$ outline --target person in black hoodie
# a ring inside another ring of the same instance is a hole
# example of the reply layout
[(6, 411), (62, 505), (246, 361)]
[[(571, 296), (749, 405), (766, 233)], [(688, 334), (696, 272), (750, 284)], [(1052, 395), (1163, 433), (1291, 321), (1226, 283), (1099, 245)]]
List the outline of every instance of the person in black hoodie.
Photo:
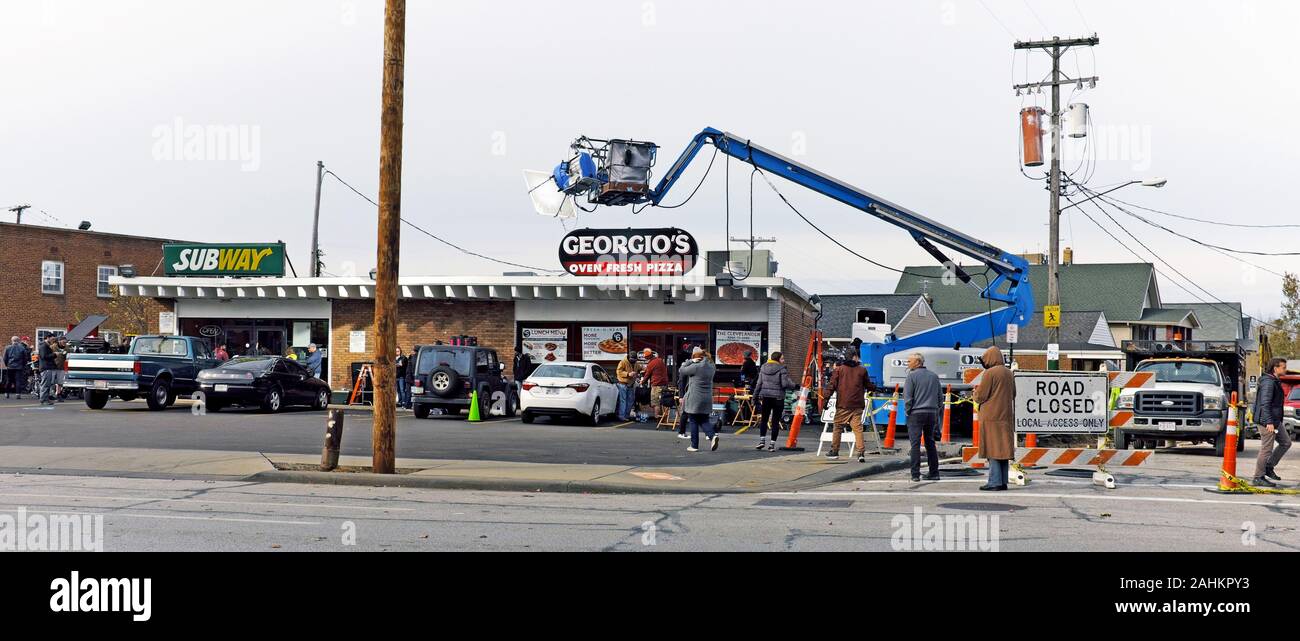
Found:
[(56, 374), (57, 368), (56, 341), (55, 337), (50, 337), (40, 343), (38, 350), (38, 363), (40, 371), (40, 386), (39, 390), (40, 404), (54, 405)]
[[(767, 363), (760, 368), (752, 395), (758, 400), (760, 440), (755, 450), (775, 451), (780, 430), (786, 391), (798, 389), (783, 362), (782, 352), (772, 352)], [(766, 441), (769, 430), (771, 434), (771, 442)]]
[(1276, 466), (1293, 444), (1283, 420), (1285, 396), (1279, 377), (1287, 372), (1286, 360), (1277, 357), (1270, 361), (1265, 372), (1261, 377), (1258, 386), (1255, 408), (1253, 414), (1253, 422), (1258, 425), (1261, 443), (1256, 465), (1254, 485), (1274, 486), (1273, 482), (1282, 480), (1275, 472)]

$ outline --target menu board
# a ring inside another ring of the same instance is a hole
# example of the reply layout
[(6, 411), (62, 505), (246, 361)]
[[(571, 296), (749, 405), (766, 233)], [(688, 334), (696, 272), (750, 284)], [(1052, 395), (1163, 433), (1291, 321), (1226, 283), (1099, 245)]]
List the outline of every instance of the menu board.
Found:
[(522, 328), (521, 333), (522, 351), (530, 356), (534, 364), (539, 364), (566, 360), (568, 352), (568, 328)]
[(586, 361), (610, 361), (622, 359), (628, 352), (628, 327), (624, 326), (582, 327), (582, 358)]
[(757, 361), (761, 354), (762, 331), (722, 330), (716, 330), (715, 353), (716, 363), (724, 365), (737, 366), (743, 365), (746, 351), (751, 353), (751, 360)]

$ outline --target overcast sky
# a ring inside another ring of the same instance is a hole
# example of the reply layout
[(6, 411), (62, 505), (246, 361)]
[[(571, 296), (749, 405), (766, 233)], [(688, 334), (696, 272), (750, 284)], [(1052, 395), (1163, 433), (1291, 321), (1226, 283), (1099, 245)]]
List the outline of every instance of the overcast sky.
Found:
[[(1099, 33), (1102, 46), (1065, 57), (1067, 74), (1102, 77), (1098, 87), (1073, 96), (1091, 106), (1094, 126), (1087, 155), (1079, 142), (1067, 148), (1067, 170), (1094, 156), (1093, 188), (1156, 175), (1170, 180), (1163, 190), (1133, 186), (1115, 196), (1156, 209), (1226, 222), (1297, 222), (1296, 174), (1300, 125), (1294, 37), (1300, 2), (1239, 2), (1046, 0), (772, 1), (639, 0), (448, 2), (409, 0), (407, 34), (403, 215), (464, 248), (514, 262), (554, 269), (563, 222), (533, 213), (520, 171), (549, 168), (562, 158), (574, 136), (633, 137), (662, 144), (660, 172), (705, 125), (726, 129), (1012, 252), (1046, 250), (1047, 193), (1018, 170), (1018, 111), (1048, 96), (1016, 97), (1012, 82), (1039, 81), (1049, 68), (1045, 55), (1012, 56), (1013, 40)], [(317, 159), (372, 198), (377, 186), (383, 3), (379, 0), (241, 1), (5, 1), (0, 7), (0, 115), (0, 205), (32, 204), (24, 219), (39, 224), (93, 223), (96, 230), (206, 241), (285, 241), (299, 270), (307, 264)], [(842, 251), (810, 229), (761, 184), (755, 195), (754, 233), (773, 237), (782, 272), (810, 292), (892, 292), (896, 277)], [(1244, 302), (1248, 313), (1272, 317), (1278, 310), (1280, 278), (1113, 212), (1121, 224), (1181, 273), (1224, 300)], [(889, 266), (930, 265), (933, 260), (891, 225), (787, 183), (777, 183), (798, 207), (840, 241)], [(375, 208), (328, 178), (323, 189), (321, 235), (329, 272), (366, 274), (375, 262)], [(694, 233), (707, 250), (725, 242), (722, 161), (695, 198), (681, 209), (582, 213), (579, 227), (678, 226)], [(460, 254), (403, 226), (402, 274), (494, 274), (510, 268)], [(1300, 230), (1247, 230), (1192, 223), (1154, 214), (1151, 219), (1221, 246), (1267, 252), (1300, 250)], [(1073, 246), (1078, 262), (1121, 262), (1134, 257), (1075, 209), (1062, 220), (1062, 246)], [(732, 163), (732, 235), (748, 234), (748, 171)], [(192, 126), (203, 132), (235, 132), (231, 149), (183, 145)], [(666, 201), (685, 199), (708, 163), (705, 153)], [(1296, 257), (1244, 257), (1271, 271), (1300, 271)], [(1145, 257), (1148, 253), (1096, 209), (1086, 211)], [(1160, 280), (1166, 301), (1195, 301), (1167, 279)]]

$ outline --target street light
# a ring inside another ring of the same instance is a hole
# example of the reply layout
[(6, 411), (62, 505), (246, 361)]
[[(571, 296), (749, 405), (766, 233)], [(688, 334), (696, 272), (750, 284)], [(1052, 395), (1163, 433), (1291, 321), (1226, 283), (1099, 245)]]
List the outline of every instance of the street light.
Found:
[[(1083, 200), (1076, 202), (1060, 209), (1061, 212), (1088, 202), (1133, 185), (1141, 184), (1146, 187), (1163, 188), (1168, 184), (1168, 180), (1161, 178), (1152, 178), (1144, 180), (1133, 180), (1120, 185), (1104, 192), (1101, 192)], [(1083, 187), (1068, 178), (1064, 179), (1078, 186)]]

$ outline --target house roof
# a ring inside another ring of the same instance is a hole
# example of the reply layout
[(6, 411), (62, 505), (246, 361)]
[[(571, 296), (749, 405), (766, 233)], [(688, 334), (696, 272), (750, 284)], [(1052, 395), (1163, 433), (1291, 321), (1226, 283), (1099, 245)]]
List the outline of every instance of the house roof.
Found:
[(821, 300), (823, 318), (821, 324), (825, 329), (826, 335), (831, 338), (846, 338), (852, 335), (852, 325), (857, 321), (857, 310), (865, 308), (885, 309), (888, 324), (895, 328), (922, 297), (915, 294), (870, 294), (868, 295), (822, 295)]
[(1196, 313), (1189, 309), (1183, 308), (1163, 308), (1159, 309), (1149, 309), (1144, 312), (1141, 319), (1135, 322), (1140, 324), (1149, 325), (1176, 326), (1190, 328), (1200, 328), (1199, 318)]
[(1199, 330), (1193, 335), (1199, 340), (1227, 341), (1240, 340), (1248, 338), (1243, 332), (1244, 320), (1240, 303), (1171, 303), (1166, 307), (1192, 310), (1200, 324)]
[[(1063, 312), (1080, 311), (1102, 311), (1111, 322), (1131, 322), (1141, 320), (1145, 309), (1149, 307), (1160, 307), (1159, 295), (1153, 265), (1145, 263), (1122, 263), (1118, 264), (1072, 264), (1059, 266), (1060, 298)], [(989, 302), (979, 297), (979, 289), (958, 282), (953, 285), (944, 285), (944, 267), (940, 266), (906, 267), (895, 289), (896, 294), (919, 294), (928, 291), (933, 297), (932, 306), (937, 313), (960, 313), (973, 314), (988, 310)], [(1030, 265), (1030, 278), (1037, 307), (1041, 308), (1047, 301), (1047, 265)], [(969, 267), (973, 274), (982, 273), (983, 267)], [(984, 282), (977, 275), (972, 282), (978, 284)]]
[[(1097, 351), (1118, 350), (1109, 328), (1109, 323), (1104, 311), (1068, 311), (1062, 313), (1059, 344), (1061, 349), (1067, 351)], [(1044, 327), (1042, 312), (1035, 314), (1031, 322), (1020, 327), (1017, 347), (1022, 349), (1037, 350), (1045, 350), (1050, 340), (1049, 330)], [(968, 318), (968, 314), (939, 314), (939, 319), (945, 324)], [(976, 343), (976, 347), (986, 347), (992, 344), (992, 340)], [(1006, 346), (1005, 337), (998, 340), (1000, 346)]]

